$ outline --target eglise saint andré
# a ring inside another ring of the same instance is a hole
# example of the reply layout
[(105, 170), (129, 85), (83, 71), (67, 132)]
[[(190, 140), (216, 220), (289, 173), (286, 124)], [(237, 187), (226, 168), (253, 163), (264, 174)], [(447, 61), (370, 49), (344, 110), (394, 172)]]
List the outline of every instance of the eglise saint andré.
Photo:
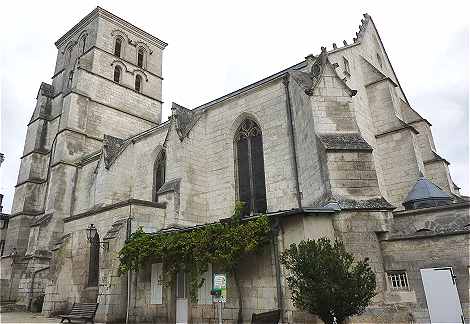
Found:
[[(469, 202), (450, 177), (447, 160), (436, 151), (429, 122), (412, 108), (395, 74), (372, 18), (366, 13), (353, 40), (329, 49), (324, 48), (289, 68), (198, 107), (183, 107), (173, 102), (170, 120), (162, 122), (162, 54), (168, 44), (98, 6), (55, 43), (58, 53), (51, 84), (41, 83), (28, 129), (1, 261), (1, 299), (29, 308), (43, 295), (43, 314), (63, 313), (75, 302), (99, 302), (96, 320), (108, 323), (126, 320), (136, 323), (213, 323), (216, 315), (210, 294), (212, 272), (209, 268), (206, 282), (200, 289), (197, 303), (190, 302), (185, 276), (178, 276), (177, 287), (162, 287), (158, 280), (161, 267), (157, 263), (129, 276), (117, 276), (118, 254), (129, 232), (141, 227), (147, 232), (184, 229), (230, 217), (236, 200), (247, 201), (245, 213), (253, 216), (263, 213), (277, 220), (278, 232), (275, 242), (260, 255), (247, 261), (241, 272), (244, 320), (250, 322), (251, 314), (280, 309), (284, 323), (312, 323), (321, 321), (293, 307), (282, 266), (276, 260), (284, 248), (303, 239), (324, 237), (341, 239), (357, 258), (368, 258), (377, 276), (377, 295), (364, 314), (350, 319), (356, 323), (414, 323), (446, 318), (469, 321)], [(227, 323), (237, 319), (238, 297), (229, 277), (228, 300), (222, 313)], [(95, 244), (88, 242), (86, 234), (92, 223), (96, 228)], [(442, 280), (439, 293), (429, 281)], [(436, 303), (446, 304), (445, 310), (433, 308)]]

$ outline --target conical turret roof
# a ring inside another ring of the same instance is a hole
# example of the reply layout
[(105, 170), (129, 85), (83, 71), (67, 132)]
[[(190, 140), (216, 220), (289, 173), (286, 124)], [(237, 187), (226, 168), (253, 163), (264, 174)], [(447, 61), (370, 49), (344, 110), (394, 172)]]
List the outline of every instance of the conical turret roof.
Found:
[(418, 179), (416, 183), (408, 194), (403, 204), (407, 207), (412, 208), (412, 204), (415, 202), (425, 202), (427, 201), (436, 206), (441, 204), (435, 204), (432, 202), (443, 201), (448, 201), (449, 203), (452, 198), (450, 194), (444, 191), (421, 174), (420, 178)]

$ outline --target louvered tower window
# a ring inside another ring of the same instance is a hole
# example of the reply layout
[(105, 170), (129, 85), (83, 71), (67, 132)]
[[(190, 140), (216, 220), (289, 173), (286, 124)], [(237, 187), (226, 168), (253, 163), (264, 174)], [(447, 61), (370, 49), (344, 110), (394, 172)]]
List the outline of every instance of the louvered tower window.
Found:
[(141, 48), (139, 48), (138, 52), (137, 63), (138, 67), (141, 67), (142, 69), (144, 62), (144, 50)]
[(117, 37), (115, 41), (114, 54), (115, 56), (120, 57), (121, 55), (122, 39), (118, 37), (118, 39)]
[(118, 83), (120, 82), (121, 78), (121, 67), (117, 66), (116, 66), (114, 70), (114, 81)]
[(235, 141), (236, 146), (238, 179), (238, 200), (245, 202), (245, 207), (243, 211), (244, 216), (257, 213), (265, 213), (267, 208), (265, 182), (262, 134), (260, 127), (252, 119), (246, 119), (240, 126), (236, 134)]
[(99, 271), (99, 259), (100, 245), (100, 241), (98, 233), (94, 236), (90, 245), (90, 253), (89, 266), (88, 283), (88, 287), (97, 287), (98, 285)]
[(165, 151), (162, 150), (156, 160), (154, 168), (154, 201), (158, 201), (158, 194), (157, 196), (158, 191), (163, 185), (165, 183), (166, 159)]
[(142, 77), (140, 75), (136, 75), (135, 80), (135, 89), (137, 92), (141, 92)]

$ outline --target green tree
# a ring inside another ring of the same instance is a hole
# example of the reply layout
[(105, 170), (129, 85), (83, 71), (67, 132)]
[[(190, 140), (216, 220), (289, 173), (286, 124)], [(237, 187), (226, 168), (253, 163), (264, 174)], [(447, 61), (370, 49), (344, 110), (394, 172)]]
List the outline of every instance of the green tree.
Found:
[(292, 300), (297, 308), (318, 316), (327, 324), (338, 323), (343, 323), (348, 316), (357, 315), (362, 313), (375, 295), (376, 282), (375, 275), (368, 263), (368, 259), (355, 262), (353, 255), (347, 252), (343, 243), (337, 240), (333, 244), (327, 237), (316, 240), (301, 241), (298, 245), (292, 243), (289, 248), (283, 252), (280, 260), (288, 271), (287, 281), (292, 293)]

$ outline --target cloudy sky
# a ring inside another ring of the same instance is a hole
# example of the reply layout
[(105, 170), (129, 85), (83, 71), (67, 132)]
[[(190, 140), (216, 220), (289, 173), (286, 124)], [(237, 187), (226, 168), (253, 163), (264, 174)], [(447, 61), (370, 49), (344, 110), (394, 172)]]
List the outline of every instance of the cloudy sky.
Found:
[(49, 82), (54, 70), (56, 54), (54, 42), (76, 23), (98, 5), (108, 10), (169, 43), (164, 53), (163, 76), (164, 119), (168, 116), (172, 100), (186, 107), (194, 107), (297, 63), (310, 53), (318, 54), (321, 46), (332, 47), (331, 42), (342, 44), (343, 39), (351, 42), (365, 11), (373, 17), (392, 63), (412, 107), (431, 122), (438, 152), (451, 162), (450, 170), (453, 178), (465, 194), (469, 195), (469, 77), (469, 10), (463, 1), (425, 1), (393, 1), (257, 1), (155, 1), (94, 1), (90, 0), (70, 1), (16, 1), (3, 1), (1, 8), (0, 56), (1, 150), (7, 158), (0, 169), (1, 177), (0, 192), (5, 194), (4, 208), (7, 213), (10, 209), (26, 132), (26, 125), (32, 114), (39, 85), (42, 81)]

